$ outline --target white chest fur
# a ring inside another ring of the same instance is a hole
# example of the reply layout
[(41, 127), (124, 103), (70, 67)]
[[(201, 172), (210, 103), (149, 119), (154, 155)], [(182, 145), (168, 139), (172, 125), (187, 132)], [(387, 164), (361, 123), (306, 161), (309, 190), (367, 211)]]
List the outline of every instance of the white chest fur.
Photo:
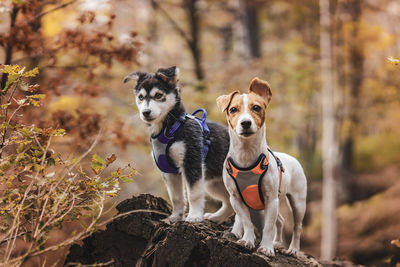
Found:
[(174, 161), (175, 165), (179, 168), (182, 168), (186, 150), (185, 143), (182, 141), (176, 141), (170, 146), (169, 150), (169, 154), (170, 158)]

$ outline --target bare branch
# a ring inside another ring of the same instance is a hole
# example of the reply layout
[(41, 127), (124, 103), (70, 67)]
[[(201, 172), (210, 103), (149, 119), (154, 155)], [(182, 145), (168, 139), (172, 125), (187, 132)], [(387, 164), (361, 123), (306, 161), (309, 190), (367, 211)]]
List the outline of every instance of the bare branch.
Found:
[(74, 0), (61, 4), (58, 6), (54, 8), (47, 11), (41, 13), (36, 16), (29, 21), (28, 22), (30, 25), (33, 22), (38, 20), (44, 16), (58, 10), (66, 7), (76, 2), (78, 0)]
[(177, 32), (186, 42), (189, 47), (191, 47), (193, 42), (194, 41), (190, 39), (185, 32), (177, 23), (162, 6), (155, 0), (151, 0), (151, 3), (160, 10), (163, 15), (164, 15), (174, 28)]

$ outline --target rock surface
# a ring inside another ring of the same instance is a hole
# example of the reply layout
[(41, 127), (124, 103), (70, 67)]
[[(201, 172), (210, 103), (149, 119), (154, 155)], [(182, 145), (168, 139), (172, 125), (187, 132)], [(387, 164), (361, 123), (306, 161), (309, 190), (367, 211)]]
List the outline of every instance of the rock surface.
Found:
[[(234, 239), (228, 237), (229, 228), (224, 225), (220, 225), (207, 221), (199, 223), (178, 222), (170, 225), (166, 219), (171, 210), (167, 202), (160, 198), (145, 194), (121, 202), (117, 207), (119, 214), (130, 212), (130, 214), (117, 218), (107, 225), (106, 230), (97, 232), (83, 240), (83, 246), (73, 245), (64, 265), (74, 263), (89, 264), (109, 262), (111, 266), (225, 266), (323, 266), (312, 257), (307, 255), (302, 255), (297, 258), (285, 255), (278, 250), (274, 258), (268, 258), (236, 243)], [(336, 265), (332, 266), (352, 266), (350, 265)]]

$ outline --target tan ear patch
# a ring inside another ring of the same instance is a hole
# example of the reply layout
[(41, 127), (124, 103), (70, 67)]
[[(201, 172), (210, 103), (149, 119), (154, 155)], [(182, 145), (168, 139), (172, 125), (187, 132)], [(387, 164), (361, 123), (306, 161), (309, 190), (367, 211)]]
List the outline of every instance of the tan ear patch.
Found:
[[(240, 94), (235, 94), (233, 95), (227, 110), (227, 121), (230, 127), (234, 129), (235, 128), (242, 113), (246, 111), (245, 110), (243, 96), (238, 92)], [(234, 112), (231, 112), (231, 109), (235, 108)]]
[(268, 82), (265, 81), (256, 77), (250, 83), (248, 92), (250, 93), (252, 92), (260, 96), (264, 99), (266, 106), (268, 105), (272, 97), (272, 93), (269, 85)]
[[(248, 110), (249, 114), (253, 117), (254, 122), (257, 126), (259, 128), (264, 124), (266, 116), (266, 108), (267, 106), (264, 99), (260, 96), (259, 95), (252, 92), (248, 94)], [(262, 109), (259, 110), (255, 108), (254, 107), (254, 106), (258, 106)]]
[(228, 108), (232, 100), (234, 95), (236, 94), (240, 94), (241, 93), (237, 90), (227, 95), (222, 95), (217, 98), (216, 101), (218, 108), (223, 112)]

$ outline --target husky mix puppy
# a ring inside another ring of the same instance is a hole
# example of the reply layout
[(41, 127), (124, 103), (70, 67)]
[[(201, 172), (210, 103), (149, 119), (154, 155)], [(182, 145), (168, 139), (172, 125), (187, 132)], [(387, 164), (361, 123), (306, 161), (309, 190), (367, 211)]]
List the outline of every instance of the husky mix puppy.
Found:
[(284, 153), (274, 153), (268, 148), (265, 133), (265, 127), (266, 109), (271, 99), (272, 94), (268, 83), (255, 77), (249, 87), (248, 93), (242, 94), (237, 90), (228, 95), (223, 95), (217, 98), (217, 104), (221, 111), (226, 113), (229, 126), (230, 146), (223, 174), (224, 182), (229, 193), (232, 206), (236, 214), (232, 233), (241, 239), (238, 242), (250, 248), (255, 246), (254, 226), (251, 219), (251, 214), (256, 211), (263, 219), (262, 238), (258, 251), (268, 256), (275, 256), (274, 246), (282, 246), (282, 232), (284, 221), (283, 217), (279, 214), (279, 201), (287, 201), (293, 212), (294, 222), (294, 229), (291, 242), (287, 253), (295, 255), (299, 252), (302, 223), (306, 208), (307, 180), (301, 165), (294, 157)]
[[(218, 222), (222, 222), (233, 213), (229, 200), (229, 196), (222, 179), (222, 170), (224, 161), (229, 148), (229, 136), (226, 126), (208, 121), (207, 124), (210, 131), (208, 150), (205, 160), (202, 159), (205, 140), (202, 128), (197, 119), (191, 116), (185, 116), (185, 109), (181, 99), (181, 92), (178, 84), (179, 70), (176, 66), (158, 70), (154, 73), (136, 72), (131, 73), (124, 78), (124, 83), (130, 80), (136, 80), (134, 90), (141, 120), (147, 125), (151, 137), (153, 158), (161, 171), (173, 206), (173, 211), (169, 218), (171, 222), (185, 219), (185, 209), (186, 204), (185, 193), (186, 187), (189, 205), (189, 210), (185, 221), (194, 222), (201, 222), (203, 218)], [(222, 202), (221, 208), (214, 213), (204, 213), (205, 193)], [(177, 129), (171, 137), (167, 134), (172, 130), (176, 130), (176, 124), (179, 120)]]

